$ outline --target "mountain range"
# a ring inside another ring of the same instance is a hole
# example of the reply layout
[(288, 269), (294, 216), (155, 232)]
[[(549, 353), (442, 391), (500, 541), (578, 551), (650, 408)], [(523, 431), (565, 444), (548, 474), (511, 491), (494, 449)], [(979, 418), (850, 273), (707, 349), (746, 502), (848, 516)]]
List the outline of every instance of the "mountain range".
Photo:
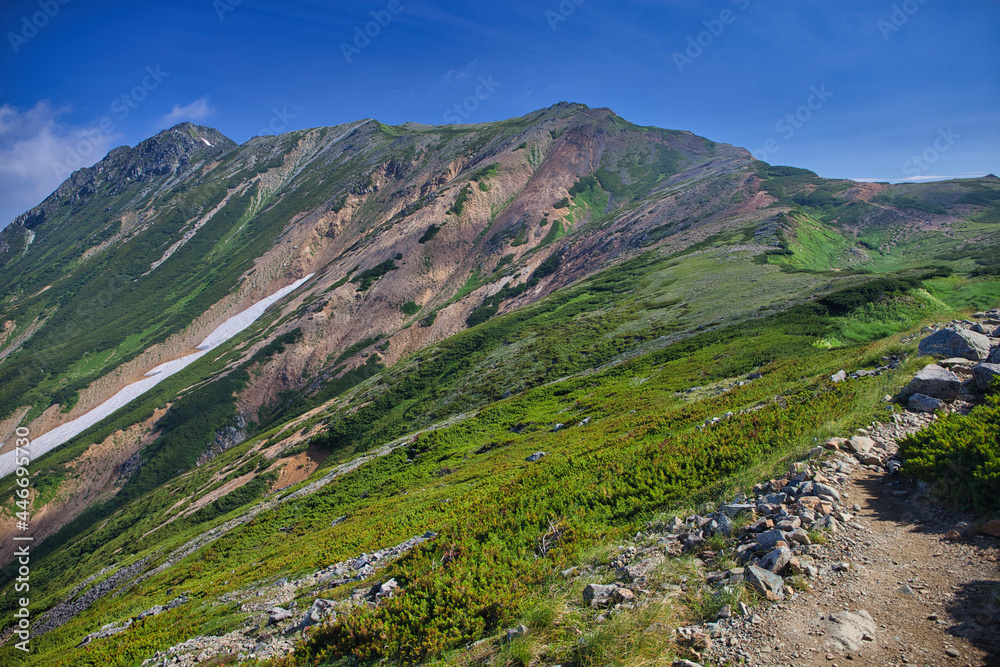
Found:
[[(519, 118), (473, 125), (386, 125), (372, 119), (235, 142), (214, 129), (184, 122), (72, 174), (55, 192), (0, 231), (0, 453), (10, 456), (20, 428), (48, 444), (31, 461), (32, 590), (36, 651), (24, 664), (136, 665), (186, 640), (253, 629), (274, 654), (297, 646), (296, 664), (339, 664), (335, 660), (424, 662), (467, 646), (512, 624), (557, 572), (678, 504), (713, 501), (839, 428), (871, 423), (917, 362), (911, 334), (929, 321), (1000, 304), (1000, 180), (996, 176), (918, 184), (859, 183), (758, 161), (747, 150), (681, 131), (634, 125), (609, 110), (562, 102)], [(322, 599), (340, 614), (323, 632), (275, 634), (268, 606)], [(0, 520), (6, 593), (15, 583), (16, 475), (0, 479), (6, 511)], [(909, 359), (854, 391), (828, 378), (842, 368), (879, 367), (890, 356)], [(18, 656), (8, 628), (0, 658)], [(128, 622), (120, 631), (93, 637), (104, 625)], [(367, 599), (383, 559), (390, 569)], [(103, 412), (93, 411), (142, 384)]]

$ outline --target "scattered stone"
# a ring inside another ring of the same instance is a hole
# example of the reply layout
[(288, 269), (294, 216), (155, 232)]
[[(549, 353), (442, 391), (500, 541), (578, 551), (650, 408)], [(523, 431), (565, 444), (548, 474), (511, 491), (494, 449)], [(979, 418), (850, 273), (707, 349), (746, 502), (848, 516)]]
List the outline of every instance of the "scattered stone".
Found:
[(874, 440), (867, 436), (857, 435), (851, 437), (846, 444), (848, 449), (856, 454), (866, 455), (876, 444)]
[(787, 566), (792, 558), (792, 551), (786, 546), (780, 546), (769, 553), (759, 561), (759, 566), (773, 573), (777, 574)]
[(758, 546), (763, 549), (774, 549), (779, 541), (787, 543), (788, 539), (784, 532), (776, 529), (772, 529), (757, 535), (755, 541)]
[(744, 579), (747, 584), (765, 596), (770, 592), (773, 596), (779, 596), (784, 583), (781, 577), (765, 569), (752, 565), (747, 565), (744, 571)]
[(835, 501), (839, 502), (841, 498), (839, 492), (831, 486), (822, 483), (814, 482), (813, 487), (813, 494), (821, 498), (825, 496), (832, 498)]
[(588, 584), (583, 591), (583, 598), (584, 602), (593, 607), (605, 605), (609, 602), (611, 597), (618, 588), (618, 586), (613, 584), (604, 585), (596, 584)]
[(527, 626), (523, 624), (521, 624), (513, 628), (507, 629), (504, 642), (509, 643), (516, 639), (527, 635), (529, 630)]
[(834, 383), (838, 383), (846, 380), (847, 376), (846, 371), (842, 369), (833, 375), (832, 374), (831, 379)]
[(734, 518), (740, 514), (746, 512), (754, 512), (756, 508), (756, 504), (746, 503), (731, 503), (724, 505), (721, 509), (723, 514), (730, 518)]
[(948, 648), (944, 651), (946, 655), (952, 658), (958, 658), (961, 656), (960, 652), (953, 648)]
[(269, 625), (276, 625), (284, 621), (293, 616), (292, 612), (282, 607), (273, 607), (269, 613)]
[(300, 631), (312, 626), (328, 620), (332, 620), (336, 618), (336, 612), (333, 610), (335, 602), (325, 599), (316, 599), (301, 620), (296, 629)]
[(525, 459), (529, 462), (534, 462), (539, 460), (548, 454), (544, 453), (546, 452), (539, 451), (530, 455)]

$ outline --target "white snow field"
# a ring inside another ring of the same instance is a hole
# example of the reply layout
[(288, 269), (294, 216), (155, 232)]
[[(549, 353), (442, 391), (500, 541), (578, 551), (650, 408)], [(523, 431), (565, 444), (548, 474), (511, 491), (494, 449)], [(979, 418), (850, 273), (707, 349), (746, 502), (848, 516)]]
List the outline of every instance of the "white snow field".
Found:
[[(197, 347), (198, 352), (160, 365), (147, 372), (144, 379), (126, 386), (109, 399), (85, 414), (37, 437), (32, 437), (28, 450), (32, 461), (59, 446), (116, 411), (172, 375), (176, 373), (247, 328), (264, 313), (267, 308), (295, 290), (315, 274), (311, 273), (258, 302), (227, 320), (206, 337)], [(15, 450), (0, 455), (0, 479), (16, 469)]]

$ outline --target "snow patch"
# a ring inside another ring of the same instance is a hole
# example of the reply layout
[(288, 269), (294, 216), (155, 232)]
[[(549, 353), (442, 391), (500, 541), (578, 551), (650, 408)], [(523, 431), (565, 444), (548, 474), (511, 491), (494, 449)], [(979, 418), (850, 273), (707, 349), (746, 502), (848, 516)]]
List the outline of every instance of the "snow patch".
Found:
[[(198, 352), (157, 366), (146, 373), (144, 379), (128, 385), (106, 401), (80, 417), (32, 439), (29, 451), (33, 460), (54, 449), (123, 407), (161, 382), (181, 370), (250, 326), (270, 306), (295, 290), (315, 274), (311, 273), (301, 279), (285, 287), (230, 318), (212, 332), (197, 347)], [(15, 451), (0, 455), (0, 479), (16, 469)]]

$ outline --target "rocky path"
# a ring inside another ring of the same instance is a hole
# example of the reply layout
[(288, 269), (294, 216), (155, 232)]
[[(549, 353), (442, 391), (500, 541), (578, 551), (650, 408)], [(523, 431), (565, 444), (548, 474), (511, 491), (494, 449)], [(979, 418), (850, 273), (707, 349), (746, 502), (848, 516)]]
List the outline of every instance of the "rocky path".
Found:
[[(929, 500), (926, 487), (887, 473), (874, 466), (855, 465), (841, 488), (842, 504), (853, 507), (854, 517), (829, 538), (828, 544), (811, 546), (816, 561), (836, 564), (828, 575), (810, 580), (811, 590), (800, 592), (785, 601), (755, 609), (756, 617), (735, 617), (720, 622), (721, 638), (713, 643), (714, 659), (720, 664), (823, 666), (865, 665), (974, 666), (1000, 665), (1000, 539), (977, 533), (971, 524), (982, 517), (962, 516)], [(920, 426), (927, 417), (906, 413), (911, 423), (885, 425), (871, 435), (883, 439), (891, 453), (895, 448), (895, 438)]]

